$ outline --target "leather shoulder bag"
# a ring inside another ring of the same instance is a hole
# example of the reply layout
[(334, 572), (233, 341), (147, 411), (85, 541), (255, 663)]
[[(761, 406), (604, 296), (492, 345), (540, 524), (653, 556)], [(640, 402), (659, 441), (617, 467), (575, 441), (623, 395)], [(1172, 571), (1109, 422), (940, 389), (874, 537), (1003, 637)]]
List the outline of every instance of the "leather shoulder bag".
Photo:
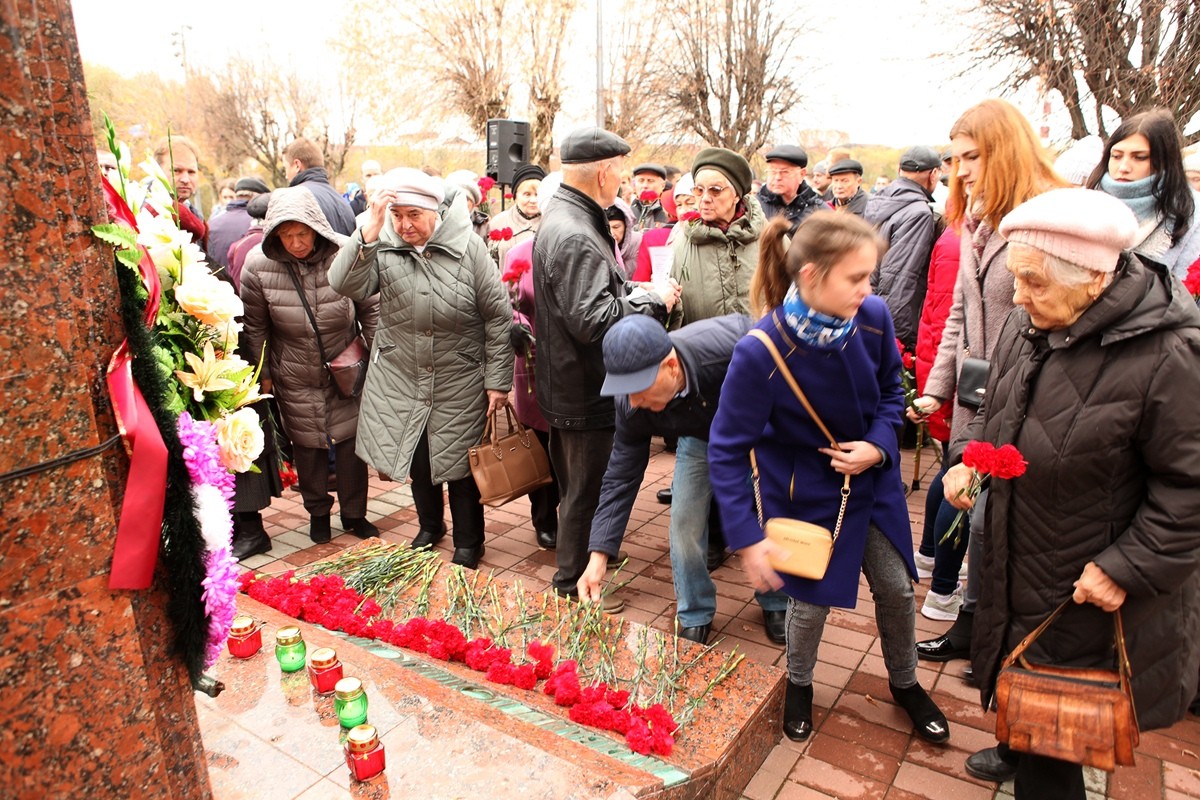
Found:
[[(833, 532), (814, 523), (788, 518), (774, 517), (764, 522), (759, 473), (756, 456), (752, 449), (750, 455), (757, 516), (767, 538), (787, 552), (785, 556), (770, 558), (771, 567), (779, 572), (813, 580), (821, 580), (825, 575), (832, 553), (833, 547), (840, 533), (850, 493), (850, 476), (845, 474), (841, 495), (841, 504)], [(825, 425), (812, 406), (769, 336), (758, 328), (748, 332), (764, 344), (775, 362), (779, 371), (799, 401), (830, 442), (831, 449), (842, 450), (835, 438)]]
[(1118, 765), (1134, 766), (1134, 750), (1140, 737), (1131, 687), (1131, 669), (1126, 650), (1120, 611), (1114, 612), (1114, 643), (1117, 665), (1116, 670), (1034, 664), (1025, 659), (1024, 652), (1072, 602), (1069, 598), (1021, 642), (1004, 661), (996, 683), (997, 739), (1016, 751), (1030, 753), (1111, 771)]
[(481, 494), (480, 503), (492, 507), (500, 506), (553, 481), (548, 457), (539, 439), (519, 421), (510, 402), (506, 402), (505, 409), (510, 433), (503, 437), (498, 437), (498, 410), (489, 415), (481, 442), (469, 449), (469, 468)]
[(329, 373), (340, 396), (347, 399), (357, 398), (361, 393), (365, 382), (366, 373), (369, 362), (369, 350), (359, 324), (355, 322), (358, 333), (348, 346), (331, 360), (327, 359), (319, 329), (316, 320), (299, 279), (290, 264), (286, 264), (289, 275), (300, 298), (315, 335), (320, 356), (323, 364)]
[(957, 380), (956, 388), (958, 404), (971, 409), (977, 409), (981, 407), (986, 389), (986, 385), (990, 369), (990, 363), (987, 359), (974, 358), (970, 356), (971, 350), (966, 331), (966, 324), (964, 319), (963, 333), (965, 346), (964, 350), (965, 356)]

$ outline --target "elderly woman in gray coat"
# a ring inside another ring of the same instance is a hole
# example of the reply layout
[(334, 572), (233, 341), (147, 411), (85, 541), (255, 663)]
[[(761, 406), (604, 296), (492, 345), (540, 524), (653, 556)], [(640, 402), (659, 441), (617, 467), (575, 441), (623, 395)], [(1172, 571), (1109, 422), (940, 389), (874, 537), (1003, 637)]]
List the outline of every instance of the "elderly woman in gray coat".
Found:
[[(266, 216), (261, 249), (252, 250), (241, 271), (240, 295), (245, 307), (243, 343), (252, 354), (266, 353), (260, 378), (264, 392), (273, 393), (279, 404), (284, 429), (292, 444), (299, 489), (310, 518), (310, 537), (316, 544), (330, 541), (329, 448), (333, 448), (342, 527), (363, 539), (378, 534), (376, 529), (366, 518), (368, 476), (366, 464), (355, 455), (360, 401), (340, 396), (324, 363), (346, 348), (361, 330), (370, 344), (378, 321), (378, 298), (365, 296), (355, 301), (342, 297), (330, 285), (328, 268), (346, 237), (333, 231), (312, 192), (303, 186), (273, 192)], [(319, 343), (306, 303), (319, 329)]]
[(364, 391), (358, 455), (387, 475), (410, 475), (420, 529), (412, 547), (431, 546), (445, 536), (442, 483), (448, 483), (454, 542), (453, 562), (475, 569), (484, 551), (483, 513), (479, 491), (468, 469), (468, 448), (481, 439), (488, 413), (503, 407), (512, 384), (513, 360), (509, 338), (512, 314), (499, 274), (482, 240), (473, 233), (465, 202), (460, 197), (439, 213), (445, 194), (444, 183), (417, 170), (405, 168), (387, 172), (370, 216), (343, 247), (329, 273), (334, 289), (354, 299), (380, 296), (381, 320)]

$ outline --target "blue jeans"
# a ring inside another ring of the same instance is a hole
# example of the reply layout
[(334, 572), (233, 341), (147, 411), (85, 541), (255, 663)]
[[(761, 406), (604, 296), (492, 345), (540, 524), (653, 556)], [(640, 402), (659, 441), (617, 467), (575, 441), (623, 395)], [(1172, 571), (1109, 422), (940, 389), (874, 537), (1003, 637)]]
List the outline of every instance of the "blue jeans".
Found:
[[(711, 623), (716, 611), (716, 589), (707, 569), (708, 530), (712, 493), (707, 460), (707, 441), (696, 437), (679, 436), (672, 485), (672, 501), (669, 534), (670, 557), (677, 604), (677, 616), (680, 627), (694, 627)], [(787, 597), (782, 592), (756, 593), (756, 598), (765, 611), (784, 611), (787, 607)]]

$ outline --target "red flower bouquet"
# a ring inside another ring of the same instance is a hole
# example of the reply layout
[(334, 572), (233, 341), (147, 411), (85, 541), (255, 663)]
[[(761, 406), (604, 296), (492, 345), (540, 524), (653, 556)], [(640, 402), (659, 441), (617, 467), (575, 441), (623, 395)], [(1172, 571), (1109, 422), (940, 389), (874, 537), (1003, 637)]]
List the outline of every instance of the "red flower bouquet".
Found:
[(526, 259), (514, 259), (502, 275), (502, 281), (513, 284), (517, 283), (523, 275), (531, 269), (531, 262)]
[(1190, 266), (1183, 281), (1184, 286), (1189, 292), (1195, 300), (1200, 301), (1200, 260), (1198, 260)]
[(496, 242), (512, 240), (513, 232), (509, 226), (504, 228), (496, 229), (489, 232), (488, 236), (490, 241)]
[(907, 349), (903, 342), (897, 338), (895, 342), (901, 358), (902, 367), (901, 374), (902, 385), (904, 392), (906, 407), (913, 407), (913, 403), (917, 398), (917, 391), (915, 375), (915, 355)]
[(659, 193), (650, 189), (642, 191), (639, 195), (639, 200), (644, 204), (651, 204), (658, 200), (659, 196)]
[(689, 210), (679, 217), (680, 222), (688, 223), (699, 220), (701, 216), (699, 212), (694, 210)]
[[(1026, 471), (1027, 463), (1017, 448), (1011, 444), (1005, 444), (998, 448), (987, 442), (981, 441), (971, 441), (965, 446), (962, 463), (972, 470), (971, 481), (967, 488), (961, 491), (975, 500), (981, 492), (985, 478), (991, 478), (1007, 480), (1022, 476)], [(960, 510), (941, 541), (946, 542), (952, 533), (955, 534), (955, 547), (961, 540), (961, 527), (966, 510)]]
[(482, 194), (486, 195), (495, 185), (496, 181), (492, 178), (488, 176), (484, 176), (479, 178), (477, 182)]

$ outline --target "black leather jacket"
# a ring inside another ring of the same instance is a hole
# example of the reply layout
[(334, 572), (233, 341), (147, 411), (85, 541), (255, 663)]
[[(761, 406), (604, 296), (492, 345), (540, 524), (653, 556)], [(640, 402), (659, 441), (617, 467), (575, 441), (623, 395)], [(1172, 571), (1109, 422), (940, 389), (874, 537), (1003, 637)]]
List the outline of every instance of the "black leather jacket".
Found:
[(797, 195), (790, 203), (784, 203), (781, 196), (771, 191), (764, 185), (757, 194), (760, 205), (768, 221), (779, 215), (784, 216), (791, 224), (793, 233), (802, 221), (818, 210), (829, 209), (827, 204), (806, 182), (801, 182)]
[(616, 259), (615, 246), (603, 211), (593, 199), (565, 183), (557, 190), (543, 217), (535, 239), (532, 262), (537, 328), (536, 390), (539, 408), (550, 426), (570, 430), (589, 430), (615, 426), (613, 399), (599, 394), (605, 376), (602, 343), (606, 331), (627, 314), (644, 313), (665, 321), (666, 307), (656, 294), (638, 290), (626, 281)]

